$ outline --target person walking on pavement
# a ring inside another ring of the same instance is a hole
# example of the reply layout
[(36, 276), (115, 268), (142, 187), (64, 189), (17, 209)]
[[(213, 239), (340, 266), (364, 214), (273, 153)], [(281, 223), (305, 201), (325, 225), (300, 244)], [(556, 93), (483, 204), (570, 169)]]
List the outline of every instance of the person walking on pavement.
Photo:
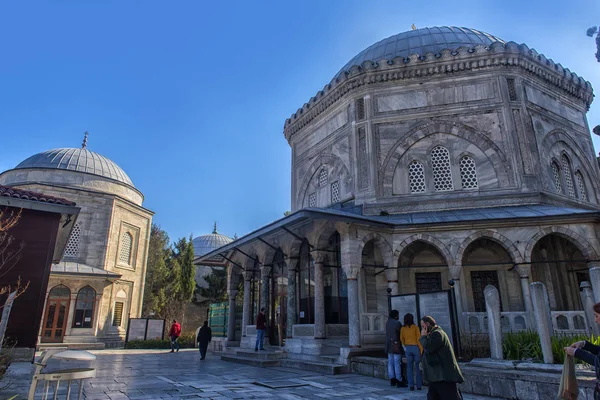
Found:
[(399, 312), (393, 309), (390, 313), (389, 318), (386, 324), (386, 337), (385, 352), (388, 356), (388, 374), (390, 379), (390, 383), (392, 386), (403, 387), (407, 387), (407, 384), (402, 380), (401, 359), (404, 352), (400, 338), (400, 333), (402, 326), (399, 320)]
[(175, 347), (178, 353), (180, 346), (178, 342), (178, 339), (181, 333), (181, 325), (175, 320), (174, 319), (169, 332), (169, 337), (171, 341), (171, 353), (175, 351)]
[(409, 387), (411, 391), (415, 389), (415, 371), (416, 373), (416, 386), (417, 390), (422, 390), (422, 373), (419, 365), (421, 361), (421, 355), (423, 350), (420, 341), (420, 330), (414, 322), (414, 316), (408, 312), (404, 317), (404, 325), (401, 329), (401, 342), (405, 349), (407, 365), (407, 378)]
[(256, 326), (257, 335), (255, 347), (255, 351), (261, 350), (265, 350), (264, 347), (264, 340), (266, 329), (266, 318), (264, 314), (266, 308), (262, 307), (257, 317)]
[(211, 329), (208, 325), (208, 321), (205, 321), (203, 325), (200, 329), (197, 338), (197, 342), (199, 346), (199, 350), (201, 355), (201, 360), (205, 360), (208, 345), (212, 338), (212, 333)]
[(435, 320), (430, 316), (426, 316), (421, 319), (421, 336), (420, 341), (424, 349), (423, 360), (422, 362), (424, 379), (428, 382), (429, 387), (427, 395), (427, 400), (460, 400), (462, 397), (457, 387), (457, 383), (463, 383), (464, 379), (461, 372), (455, 357), (453, 349), (447, 334), (437, 325)]

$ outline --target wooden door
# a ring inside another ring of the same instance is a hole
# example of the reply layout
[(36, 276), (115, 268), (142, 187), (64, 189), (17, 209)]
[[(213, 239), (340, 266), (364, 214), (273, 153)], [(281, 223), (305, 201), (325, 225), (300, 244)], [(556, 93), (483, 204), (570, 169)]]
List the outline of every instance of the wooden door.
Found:
[(65, 332), (68, 316), (71, 293), (67, 287), (60, 285), (52, 289), (48, 297), (44, 318), (41, 341), (47, 343), (62, 343)]

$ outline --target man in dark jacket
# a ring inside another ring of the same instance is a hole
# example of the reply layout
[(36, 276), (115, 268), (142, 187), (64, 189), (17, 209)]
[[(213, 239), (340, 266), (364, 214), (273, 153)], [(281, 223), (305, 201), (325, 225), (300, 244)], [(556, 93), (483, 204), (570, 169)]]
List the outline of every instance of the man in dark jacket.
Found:
[(455, 357), (451, 343), (446, 333), (437, 325), (435, 320), (430, 316), (424, 316), (421, 321), (421, 336), (420, 341), (423, 347), (424, 355), (422, 359), (423, 371), (423, 378), (429, 385), (427, 400), (460, 400), (461, 396), (457, 387), (457, 383), (463, 383), (464, 379), (461, 372)]
[(388, 356), (388, 374), (390, 379), (390, 383), (392, 386), (403, 387), (407, 387), (407, 385), (402, 378), (401, 359), (404, 351), (400, 339), (400, 332), (402, 325), (399, 320), (399, 312), (393, 309), (390, 313), (389, 318), (386, 324), (386, 335), (385, 352)]
[(205, 360), (208, 345), (212, 338), (212, 333), (211, 329), (208, 325), (208, 321), (205, 321), (203, 325), (200, 329), (197, 338), (197, 342), (199, 346), (199, 350), (201, 355), (201, 360)]
[(266, 308), (261, 308), (260, 312), (257, 318), (256, 327), (257, 337), (255, 347), (255, 351), (261, 350), (265, 350), (264, 347), (264, 340), (266, 329), (266, 318), (264, 314)]

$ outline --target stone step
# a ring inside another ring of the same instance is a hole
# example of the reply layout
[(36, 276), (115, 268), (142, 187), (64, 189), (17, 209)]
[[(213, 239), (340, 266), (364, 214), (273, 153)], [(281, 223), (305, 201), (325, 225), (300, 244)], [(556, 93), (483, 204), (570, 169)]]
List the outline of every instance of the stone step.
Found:
[(271, 367), (280, 365), (280, 360), (276, 359), (262, 359), (250, 357), (235, 356), (229, 355), (222, 355), (221, 360), (249, 365), (253, 366), (262, 367)]
[(58, 348), (66, 348), (70, 350), (101, 350), (105, 349), (105, 344), (96, 342), (97, 343), (39, 343), (36, 350), (40, 351)]
[(284, 367), (300, 369), (306, 371), (317, 372), (326, 375), (336, 375), (349, 372), (346, 365), (334, 364), (326, 362), (308, 361), (303, 360), (287, 359), (280, 359), (280, 365)]
[(319, 357), (323, 360), (322, 361), (326, 363), (337, 364), (339, 365), (339, 356), (337, 355), (326, 355)]
[(240, 357), (253, 358), (263, 359), (276, 360), (287, 357), (285, 352), (281, 351), (268, 351), (270, 350), (254, 352), (254, 350), (246, 349), (239, 349), (235, 351), (235, 355)]

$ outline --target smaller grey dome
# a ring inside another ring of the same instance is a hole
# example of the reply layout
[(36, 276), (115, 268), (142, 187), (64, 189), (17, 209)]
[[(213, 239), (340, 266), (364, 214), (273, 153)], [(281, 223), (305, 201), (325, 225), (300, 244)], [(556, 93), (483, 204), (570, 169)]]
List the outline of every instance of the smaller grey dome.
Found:
[(97, 175), (115, 180), (130, 186), (134, 187), (133, 183), (126, 173), (115, 163), (107, 158), (97, 153), (90, 151), (85, 148), (60, 148), (42, 152), (34, 155), (28, 158), (16, 166), (15, 169), (22, 169), (43, 168), (68, 170), (82, 172)]
[(204, 255), (225, 245), (233, 241), (233, 239), (227, 236), (218, 233), (217, 231), (216, 222), (212, 233), (194, 238), (192, 242), (194, 250), (194, 256), (196, 257)]

